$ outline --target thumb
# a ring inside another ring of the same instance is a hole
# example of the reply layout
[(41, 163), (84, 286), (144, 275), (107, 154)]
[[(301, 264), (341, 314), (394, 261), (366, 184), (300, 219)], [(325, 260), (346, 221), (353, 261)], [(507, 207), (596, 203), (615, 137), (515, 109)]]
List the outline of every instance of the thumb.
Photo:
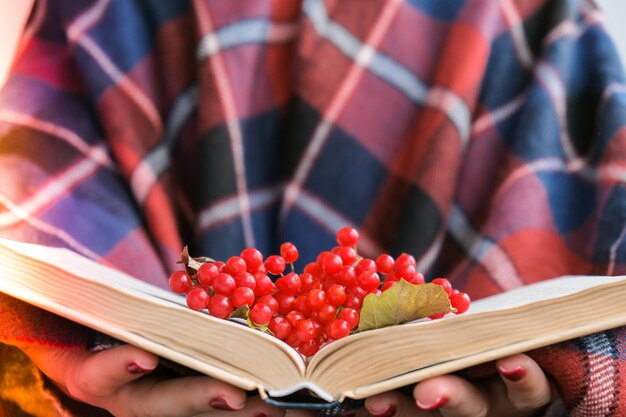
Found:
[(154, 370), (158, 364), (158, 357), (139, 348), (129, 345), (125, 345), (94, 353), (85, 353), (83, 357), (78, 359), (72, 369), (67, 371), (73, 373), (66, 378), (68, 392), (78, 398), (97, 396), (108, 396), (113, 394), (125, 385)]

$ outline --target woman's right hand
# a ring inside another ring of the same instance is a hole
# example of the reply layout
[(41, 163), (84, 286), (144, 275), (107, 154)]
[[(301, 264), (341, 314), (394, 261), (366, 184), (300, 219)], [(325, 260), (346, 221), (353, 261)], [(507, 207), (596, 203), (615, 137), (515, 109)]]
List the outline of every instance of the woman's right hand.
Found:
[(132, 346), (126, 345), (95, 353), (76, 348), (65, 348), (36, 345), (25, 345), (20, 347), (42, 371), (71, 396), (78, 400), (105, 409), (117, 417), (166, 417), (209, 416), (284, 417), (284, 410), (271, 407), (263, 402), (258, 396), (248, 397), (244, 391), (206, 376), (194, 376), (166, 379), (149, 376), (156, 367), (158, 362), (157, 356)]

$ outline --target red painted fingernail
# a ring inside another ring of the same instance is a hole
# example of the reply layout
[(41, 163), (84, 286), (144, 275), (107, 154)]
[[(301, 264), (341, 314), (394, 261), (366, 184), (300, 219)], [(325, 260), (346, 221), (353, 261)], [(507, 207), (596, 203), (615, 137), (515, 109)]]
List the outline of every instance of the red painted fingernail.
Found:
[(375, 417), (392, 417), (396, 412), (396, 407), (393, 405), (389, 405), (385, 410), (379, 413), (374, 412), (370, 410), (370, 414)]
[(416, 405), (421, 409), (427, 411), (431, 411), (439, 408), (444, 406), (448, 401), (448, 399), (444, 397), (440, 397), (436, 399), (434, 403), (429, 405), (421, 403), (419, 400), (416, 400)]
[(259, 413), (254, 416), (256, 417), (269, 417), (268, 414), (264, 413)]
[(213, 399), (209, 402), (209, 406), (215, 409), (233, 411), (237, 409), (233, 407), (233, 406), (229, 404), (225, 398), (221, 397), (218, 397)]
[(499, 370), (504, 377), (510, 381), (515, 382), (519, 381), (525, 377), (526, 375), (526, 371), (523, 367), (518, 367), (511, 370), (508, 370), (501, 368)]
[(127, 371), (132, 374), (140, 374), (149, 372), (153, 369), (148, 369), (144, 368), (135, 362), (131, 362), (127, 367)]

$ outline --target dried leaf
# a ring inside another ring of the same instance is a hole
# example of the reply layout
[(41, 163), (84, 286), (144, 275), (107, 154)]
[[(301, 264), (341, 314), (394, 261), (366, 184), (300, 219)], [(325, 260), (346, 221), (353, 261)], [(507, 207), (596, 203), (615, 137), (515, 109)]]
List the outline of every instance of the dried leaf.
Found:
[(180, 260), (177, 262), (184, 264), (186, 268), (187, 273), (192, 277), (196, 276), (198, 270), (202, 264), (209, 262), (216, 262), (212, 258), (204, 257), (198, 257), (194, 258), (190, 257), (187, 246), (184, 246), (181, 256)]
[(447, 293), (440, 285), (430, 283), (418, 285), (408, 283), (402, 278), (399, 282), (378, 296), (374, 294), (367, 295), (364, 300), (357, 331), (359, 332), (408, 322), (442, 312), (455, 312), (451, 305)]

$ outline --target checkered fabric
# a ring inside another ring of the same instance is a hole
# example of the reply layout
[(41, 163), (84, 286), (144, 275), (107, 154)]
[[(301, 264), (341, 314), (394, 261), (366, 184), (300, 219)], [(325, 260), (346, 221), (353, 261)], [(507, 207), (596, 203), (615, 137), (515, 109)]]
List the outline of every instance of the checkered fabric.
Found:
[[(626, 80), (617, 52), (604, 27), (603, 15), (589, 0), (219, 0), (49, 0), (36, 3), (10, 77), (0, 96), (0, 235), (19, 240), (66, 247), (164, 287), (183, 244), (189, 244), (192, 255), (224, 259), (251, 245), (270, 255), (282, 241), (291, 241), (300, 249), (302, 265), (333, 245), (333, 234), (343, 225), (354, 225), (363, 237), (358, 251), (365, 255), (410, 252), (428, 277), (445, 276), (475, 299), (562, 274), (626, 274)], [(532, 353), (557, 383), (570, 416), (626, 416), (626, 330), (617, 328)], [(85, 330), (4, 296), (0, 297), (0, 339), (65, 344), (87, 343), (91, 337)]]

